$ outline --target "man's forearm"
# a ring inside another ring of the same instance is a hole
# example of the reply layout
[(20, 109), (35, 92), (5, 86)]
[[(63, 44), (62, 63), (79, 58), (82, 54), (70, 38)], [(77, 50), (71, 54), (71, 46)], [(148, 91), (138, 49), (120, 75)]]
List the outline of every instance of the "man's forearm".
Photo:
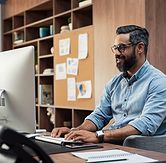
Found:
[(92, 131), (92, 132), (97, 130), (97, 128), (95, 124), (91, 121), (89, 120), (85, 120), (81, 125), (75, 128), (76, 129), (83, 130)]
[(111, 140), (123, 140), (127, 137), (131, 135), (140, 135), (141, 133), (136, 129), (130, 125), (128, 125), (124, 127), (119, 129), (108, 130), (104, 131), (104, 142), (111, 142)]

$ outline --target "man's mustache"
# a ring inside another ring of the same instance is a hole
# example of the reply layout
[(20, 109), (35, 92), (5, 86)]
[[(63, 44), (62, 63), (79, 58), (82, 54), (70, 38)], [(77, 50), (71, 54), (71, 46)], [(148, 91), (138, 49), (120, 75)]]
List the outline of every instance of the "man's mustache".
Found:
[(125, 56), (123, 55), (116, 55), (115, 58), (118, 59), (125, 59)]

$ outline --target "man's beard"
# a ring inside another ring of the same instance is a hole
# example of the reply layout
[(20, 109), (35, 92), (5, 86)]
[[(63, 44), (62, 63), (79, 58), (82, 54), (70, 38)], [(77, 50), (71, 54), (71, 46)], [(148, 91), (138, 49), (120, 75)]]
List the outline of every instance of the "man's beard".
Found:
[(133, 52), (130, 57), (126, 58), (124, 55), (116, 56), (116, 60), (118, 61), (119, 59), (119, 63), (116, 63), (116, 65), (119, 70), (119, 71), (124, 72), (128, 71), (129, 69), (133, 67), (133, 65), (135, 65), (137, 61), (136, 58), (135, 49), (133, 49)]

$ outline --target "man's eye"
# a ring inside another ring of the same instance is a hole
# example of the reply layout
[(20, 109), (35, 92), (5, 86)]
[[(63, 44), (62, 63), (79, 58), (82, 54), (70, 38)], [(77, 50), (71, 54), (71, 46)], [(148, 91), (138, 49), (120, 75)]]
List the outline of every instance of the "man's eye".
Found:
[(125, 47), (125, 45), (119, 45), (119, 49), (124, 49)]

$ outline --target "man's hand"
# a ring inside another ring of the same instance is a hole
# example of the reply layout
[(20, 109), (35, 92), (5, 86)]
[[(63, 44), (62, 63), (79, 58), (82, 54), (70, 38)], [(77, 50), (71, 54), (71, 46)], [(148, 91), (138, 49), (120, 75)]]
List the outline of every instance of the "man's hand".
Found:
[(80, 140), (84, 142), (93, 143), (99, 143), (99, 141), (97, 137), (96, 138), (96, 133), (94, 132), (92, 132), (84, 130), (77, 130), (75, 131), (71, 131), (69, 134), (65, 135), (65, 139), (69, 140), (73, 139), (74, 140)]
[(70, 129), (66, 127), (60, 127), (58, 128), (54, 128), (51, 133), (51, 136), (54, 137), (59, 137), (63, 135), (68, 134), (70, 131)]

